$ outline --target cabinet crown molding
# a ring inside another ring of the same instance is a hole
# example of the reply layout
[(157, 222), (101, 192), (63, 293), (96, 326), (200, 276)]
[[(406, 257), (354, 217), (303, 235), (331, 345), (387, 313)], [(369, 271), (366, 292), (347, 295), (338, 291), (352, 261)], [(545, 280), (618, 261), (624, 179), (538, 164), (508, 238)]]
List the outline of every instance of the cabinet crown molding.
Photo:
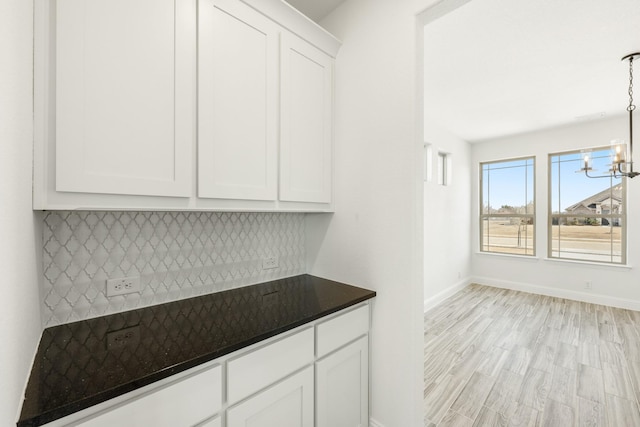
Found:
[(332, 57), (336, 57), (342, 42), (318, 24), (300, 12), (284, 0), (239, 0), (253, 8), (276, 22), (283, 27), (287, 29)]

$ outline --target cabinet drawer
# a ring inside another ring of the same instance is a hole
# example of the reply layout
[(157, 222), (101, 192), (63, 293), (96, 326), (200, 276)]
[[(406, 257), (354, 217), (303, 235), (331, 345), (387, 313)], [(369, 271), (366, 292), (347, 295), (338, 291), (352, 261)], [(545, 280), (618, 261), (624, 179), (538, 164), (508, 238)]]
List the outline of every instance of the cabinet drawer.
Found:
[(314, 427), (314, 372), (313, 367), (309, 366), (305, 369), (235, 406), (228, 410), (227, 421), (227, 427), (244, 427), (257, 426), (280, 427)]
[(116, 426), (123, 427), (146, 426), (163, 427), (190, 426), (216, 414), (221, 409), (222, 399), (221, 366), (216, 366), (196, 373), (190, 377), (180, 380), (161, 389), (142, 396), (134, 400), (117, 407), (108, 409), (101, 414), (78, 424), (83, 427), (111, 427)]
[(258, 349), (229, 362), (227, 367), (228, 371), (228, 403), (231, 405), (283, 378), (297, 370), (314, 361), (314, 353), (313, 349), (314, 337), (313, 328), (309, 328), (279, 341)]
[(341, 315), (318, 325), (317, 328), (317, 357), (322, 357), (327, 354), (345, 344), (368, 332), (369, 328), (369, 305), (364, 306)]

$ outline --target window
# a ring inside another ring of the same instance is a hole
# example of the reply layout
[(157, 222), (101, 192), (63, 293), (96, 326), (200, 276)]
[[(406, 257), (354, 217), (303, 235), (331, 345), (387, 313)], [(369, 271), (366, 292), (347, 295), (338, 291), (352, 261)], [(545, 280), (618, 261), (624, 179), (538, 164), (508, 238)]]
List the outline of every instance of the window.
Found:
[[(621, 264), (626, 263), (625, 221), (626, 205), (626, 179), (611, 177), (595, 179), (586, 177), (584, 173), (576, 173), (584, 166), (584, 152), (575, 151), (549, 154), (550, 174), (549, 204), (548, 257)], [(607, 172), (611, 163), (611, 152), (608, 146), (591, 150), (589, 154), (594, 175), (601, 175)]]
[(432, 174), (433, 150), (431, 144), (425, 143), (424, 146), (424, 181), (428, 182), (432, 182)]
[(534, 181), (535, 161), (533, 157), (481, 163), (481, 172), (480, 183), (481, 187), (480, 208), (480, 251), (485, 252), (500, 253), (531, 256), (535, 255), (535, 186)]
[(450, 169), (449, 161), (447, 153), (442, 152), (438, 152), (437, 167), (437, 173), (438, 171), (437, 180), (437, 184), (445, 186), (449, 184), (449, 178), (448, 180), (449, 172), (449, 167)]

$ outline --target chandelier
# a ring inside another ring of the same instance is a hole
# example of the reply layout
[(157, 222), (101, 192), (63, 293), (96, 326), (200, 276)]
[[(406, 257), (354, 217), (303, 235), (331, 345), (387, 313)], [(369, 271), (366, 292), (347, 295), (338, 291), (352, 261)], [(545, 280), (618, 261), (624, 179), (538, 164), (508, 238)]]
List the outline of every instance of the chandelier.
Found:
[(640, 174), (640, 172), (634, 172), (633, 167), (633, 112), (636, 108), (633, 102), (633, 61), (640, 58), (640, 52), (636, 52), (623, 57), (622, 61), (629, 60), (629, 86), (628, 90), (629, 100), (629, 105), (626, 107), (629, 114), (629, 135), (628, 154), (627, 147), (622, 140), (614, 140), (612, 143), (612, 161), (611, 166), (607, 173), (602, 175), (590, 175), (589, 172), (593, 170), (589, 153), (584, 153), (583, 166), (579, 172), (584, 172), (587, 177), (592, 178), (615, 178), (624, 177), (633, 178)]

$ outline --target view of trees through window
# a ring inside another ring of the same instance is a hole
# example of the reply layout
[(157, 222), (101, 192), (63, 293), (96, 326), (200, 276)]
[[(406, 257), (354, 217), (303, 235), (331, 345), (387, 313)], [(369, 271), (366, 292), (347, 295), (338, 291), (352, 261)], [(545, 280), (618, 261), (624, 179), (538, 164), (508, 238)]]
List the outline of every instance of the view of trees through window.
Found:
[(591, 159), (592, 176), (606, 175), (611, 166), (611, 150), (607, 147), (596, 149), (589, 154), (580, 151), (550, 154), (549, 159), (550, 174), (549, 187), (550, 202), (549, 229), (549, 257), (612, 263), (625, 263), (625, 207), (626, 181), (620, 177), (608, 176), (604, 178), (588, 178), (580, 170), (585, 164), (585, 154)]
[(484, 252), (490, 252), (521, 255), (535, 255), (535, 186), (534, 177), (535, 161), (533, 157), (518, 159), (481, 163), (480, 232), (480, 250)]

